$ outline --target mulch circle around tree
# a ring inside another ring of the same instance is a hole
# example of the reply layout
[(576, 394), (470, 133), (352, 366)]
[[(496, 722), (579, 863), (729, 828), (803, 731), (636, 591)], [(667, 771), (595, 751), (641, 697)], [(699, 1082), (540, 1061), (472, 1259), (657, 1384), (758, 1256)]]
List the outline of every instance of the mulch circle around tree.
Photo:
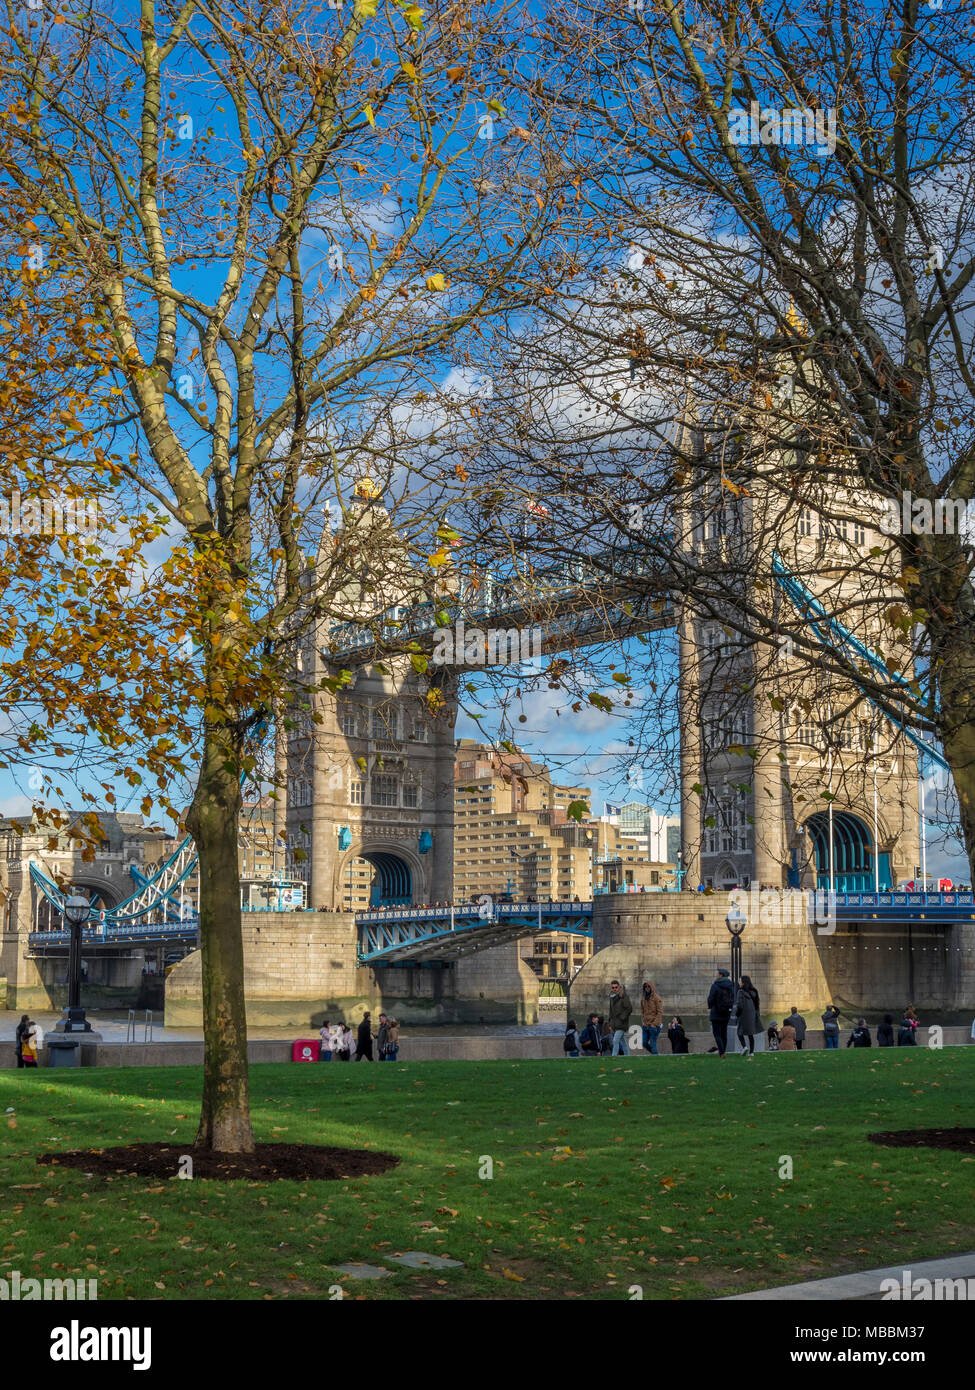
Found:
[(925, 1129), (872, 1133), (867, 1136), (871, 1142), (885, 1147), (908, 1148), (931, 1148), (963, 1152), (975, 1156), (975, 1128), (959, 1128), (945, 1129)]
[(37, 1163), (79, 1169), (86, 1173), (112, 1176), (129, 1174), (160, 1179), (175, 1179), (187, 1168), (185, 1157), (192, 1158), (192, 1178), (199, 1179), (267, 1181), (337, 1180), (382, 1174), (399, 1164), (399, 1159), (389, 1153), (302, 1144), (257, 1144), (254, 1154), (231, 1154), (157, 1142), (122, 1146), (100, 1150), (50, 1152), (37, 1157)]

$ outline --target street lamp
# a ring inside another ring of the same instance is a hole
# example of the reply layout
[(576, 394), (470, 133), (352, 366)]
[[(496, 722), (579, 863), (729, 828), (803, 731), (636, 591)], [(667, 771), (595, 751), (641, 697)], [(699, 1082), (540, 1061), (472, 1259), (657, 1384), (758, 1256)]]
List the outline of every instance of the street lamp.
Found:
[(91, 915), (91, 904), (86, 897), (78, 893), (73, 893), (65, 900), (63, 914), (71, 933), (68, 967), (68, 998), (67, 1007), (57, 1027), (58, 1032), (91, 1032), (91, 1026), (87, 1021), (80, 1000), (82, 932)]
[(736, 986), (740, 983), (742, 971), (742, 954), (741, 937), (747, 924), (747, 916), (737, 902), (733, 902), (726, 916), (726, 925), (732, 936), (731, 957), (731, 971), (732, 981)]

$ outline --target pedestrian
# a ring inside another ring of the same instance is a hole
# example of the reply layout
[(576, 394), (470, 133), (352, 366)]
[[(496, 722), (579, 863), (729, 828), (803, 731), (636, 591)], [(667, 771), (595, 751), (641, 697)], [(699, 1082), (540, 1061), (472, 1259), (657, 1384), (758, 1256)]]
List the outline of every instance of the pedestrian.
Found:
[(800, 1015), (796, 1006), (792, 1006), (792, 1012), (785, 1022), (794, 1029), (796, 1049), (802, 1050), (807, 1027), (805, 1019)]
[(877, 1044), (881, 1047), (889, 1047), (894, 1045), (893, 1021), (891, 1013), (885, 1013), (882, 1022), (878, 1027), (877, 1036)]
[(839, 1044), (839, 1011), (834, 1005), (829, 1004), (821, 1017), (823, 1024), (825, 1044), (826, 1049), (837, 1049)]
[(373, 1051), (372, 1047), (374, 1036), (371, 1030), (371, 1012), (366, 1011), (358, 1027), (356, 1038), (356, 1062), (364, 1059), (373, 1062)]
[(751, 1059), (754, 1055), (756, 1034), (762, 1031), (763, 1027), (760, 1017), (760, 996), (749, 976), (743, 974), (735, 999), (735, 1010), (738, 1022), (737, 1027), (738, 1038), (747, 1059)]
[(17, 1065), (18, 1069), (25, 1066), (23, 1047), (25, 1038), (29, 1031), (30, 1018), (28, 1014), (24, 1014), (16, 1027), (15, 1038)]
[(28, 1018), (26, 1024), (22, 1025), (24, 1029), (21, 1038), (22, 1066), (27, 1067), (37, 1067), (37, 1034), (35, 1022)]
[(642, 993), (641, 1004), (642, 1038), (643, 1049), (653, 1055), (658, 1055), (657, 1041), (662, 1028), (663, 1010), (662, 1001), (653, 982), (644, 982)]
[(608, 1019), (603, 1016), (599, 1016), (599, 1025), (601, 1041), (601, 1051), (602, 1055), (611, 1055), (613, 1048), (613, 1030)]
[(735, 992), (727, 969), (719, 968), (707, 998), (710, 1020), (717, 1051), (721, 1059), (726, 1054), (728, 1025), (735, 997)]
[(668, 1038), (670, 1042), (672, 1054), (683, 1055), (689, 1053), (689, 1044), (680, 1016), (674, 1016), (671, 1020), (668, 1030)]
[(385, 1061), (388, 1044), (388, 1019), (385, 1013), (381, 1012), (379, 1016), (379, 1026), (376, 1039), (377, 1043), (378, 1059), (381, 1062)]
[(772, 1020), (766, 1032), (766, 1051), (773, 1052), (780, 1050), (780, 1034), (777, 1022)]
[(598, 1014), (593, 1013), (589, 1015), (587, 1024), (580, 1036), (580, 1048), (582, 1056), (600, 1056), (602, 1049), (601, 1045), (602, 1037)]
[(865, 1018), (858, 1019), (856, 1027), (852, 1031), (846, 1045), (848, 1047), (853, 1046), (858, 1048), (863, 1047), (870, 1047), (872, 1043), (870, 1031), (866, 1024)]
[(911, 1017), (912, 1010), (908, 1008), (904, 1013), (899, 1025), (897, 1042), (898, 1046), (911, 1045), (916, 1045), (916, 1033), (918, 1024), (915, 1016)]
[(796, 1031), (790, 1020), (787, 1019), (783, 1024), (779, 1030), (779, 1045), (777, 1050), (784, 1051), (792, 1051), (797, 1050), (797, 1042)]
[(319, 1031), (320, 1043), (319, 1060), (323, 1062), (330, 1062), (332, 1059), (332, 1031), (330, 1023), (327, 1019), (321, 1027)]
[(627, 1040), (627, 1031), (632, 1007), (625, 990), (618, 980), (612, 980), (610, 990), (609, 1021), (612, 1032), (612, 1055), (630, 1056)]
[(573, 1020), (569, 1020), (567, 1026), (563, 1040), (563, 1054), (573, 1057), (579, 1057), (581, 1050), (580, 1035)]
[(350, 1024), (345, 1024), (342, 1035), (342, 1049), (340, 1055), (342, 1061), (349, 1062), (355, 1049), (355, 1036)]
[(392, 1018), (388, 1019), (387, 1042), (387, 1048), (385, 1060), (388, 1062), (396, 1062), (398, 1058), (399, 1048), (399, 1038), (400, 1030), (398, 1021)]

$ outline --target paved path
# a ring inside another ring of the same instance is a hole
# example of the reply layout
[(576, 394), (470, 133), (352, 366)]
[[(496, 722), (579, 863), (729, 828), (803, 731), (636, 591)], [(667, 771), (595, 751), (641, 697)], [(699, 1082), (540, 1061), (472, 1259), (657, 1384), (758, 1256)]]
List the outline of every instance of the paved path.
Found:
[[(904, 1288), (914, 1282), (913, 1297), (925, 1291), (925, 1286), (917, 1287), (917, 1280), (968, 1280), (968, 1288), (963, 1293), (956, 1289), (946, 1291), (951, 1297), (975, 1299), (975, 1252), (965, 1252), (934, 1260), (920, 1261), (823, 1279), (760, 1290), (727, 1298), (720, 1301), (770, 1300), (777, 1301), (882, 1301), (904, 1299)], [(883, 1280), (895, 1280), (899, 1293), (883, 1289)], [(938, 1290), (926, 1290), (927, 1300)]]

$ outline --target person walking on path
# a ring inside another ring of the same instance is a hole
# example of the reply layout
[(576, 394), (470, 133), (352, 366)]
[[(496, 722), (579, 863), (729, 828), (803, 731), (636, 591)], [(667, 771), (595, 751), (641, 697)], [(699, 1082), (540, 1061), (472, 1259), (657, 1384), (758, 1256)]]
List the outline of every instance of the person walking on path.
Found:
[(878, 1025), (877, 1038), (877, 1045), (880, 1047), (889, 1047), (894, 1045), (893, 1019), (891, 1013), (885, 1013), (882, 1022)]
[(824, 1030), (825, 1048), (830, 1049), (838, 1049), (840, 1032), (838, 1020), (839, 1016), (839, 1011), (834, 1005), (830, 1004), (821, 1016)]
[(320, 1045), (319, 1060), (323, 1062), (330, 1062), (332, 1058), (333, 1035), (331, 1026), (328, 1020), (325, 1020), (319, 1031)]
[(601, 1033), (597, 1014), (593, 1013), (589, 1015), (587, 1023), (580, 1036), (580, 1048), (582, 1056), (599, 1056), (601, 1052)]
[(790, 1020), (786, 1019), (779, 1031), (779, 1045), (778, 1050), (783, 1051), (792, 1051), (797, 1050), (797, 1044), (796, 1031)]
[(735, 999), (735, 1010), (737, 1017), (737, 1034), (746, 1058), (753, 1058), (755, 1049), (755, 1036), (762, 1031), (763, 1027), (760, 1016), (760, 997), (749, 976), (743, 974)]
[(17, 1065), (18, 1069), (25, 1067), (24, 1052), (24, 1042), (29, 1030), (30, 1019), (28, 1014), (24, 1014), (17, 1026), (15, 1034), (16, 1053)]
[(387, 1048), (385, 1058), (385, 1062), (394, 1062), (398, 1059), (400, 1030), (398, 1021), (390, 1017), (387, 1027)]
[(575, 1058), (579, 1057), (581, 1052), (580, 1036), (577, 1030), (574, 1020), (569, 1020), (563, 1040), (563, 1051), (565, 1055)]
[(720, 1059), (726, 1055), (728, 1025), (735, 997), (735, 993), (728, 969), (720, 968), (710, 989), (707, 1000), (712, 1031)]
[(618, 980), (612, 980), (610, 991), (609, 1021), (612, 1031), (612, 1055), (630, 1056), (627, 1040), (627, 1030), (633, 1009), (625, 990)]
[(379, 1016), (379, 1026), (376, 1040), (377, 1042), (378, 1059), (380, 1062), (385, 1061), (388, 1044), (388, 1019), (385, 1013), (381, 1012)]
[(864, 1018), (858, 1019), (856, 1027), (852, 1031), (846, 1045), (848, 1047), (853, 1046), (859, 1048), (872, 1046), (872, 1041), (870, 1031)]
[(358, 1027), (356, 1041), (356, 1062), (364, 1059), (373, 1062), (373, 1044), (374, 1036), (371, 1030), (371, 1012), (366, 1011)]
[(688, 1054), (689, 1050), (688, 1040), (680, 1016), (673, 1016), (668, 1029), (668, 1038), (670, 1042), (672, 1054), (679, 1055)]
[(805, 1019), (800, 1015), (796, 1006), (792, 1006), (792, 1011), (789, 1017), (784, 1022), (793, 1028), (795, 1033), (795, 1045), (797, 1050), (802, 1050), (807, 1027)]
[(662, 1028), (663, 1014), (662, 999), (656, 991), (654, 981), (644, 982), (642, 993), (641, 1005), (642, 1039), (643, 1049), (653, 1055), (658, 1055), (657, 1041)]

